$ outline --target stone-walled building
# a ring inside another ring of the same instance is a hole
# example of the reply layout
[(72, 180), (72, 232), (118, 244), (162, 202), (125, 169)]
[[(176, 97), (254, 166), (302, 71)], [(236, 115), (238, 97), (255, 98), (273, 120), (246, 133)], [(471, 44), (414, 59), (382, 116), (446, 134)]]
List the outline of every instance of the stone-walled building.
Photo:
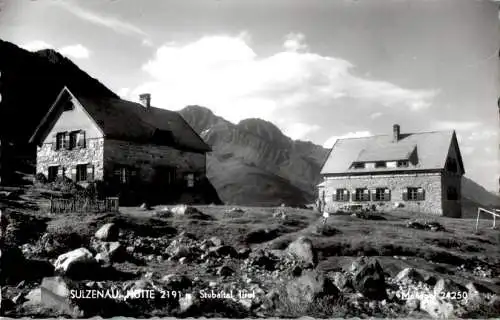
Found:
[(393, 125), (393, 135), (381, 135), (359, 138), (338, 139), (332, 148), (328, 157), (321, 170), (323, 180), (319, 186), (319, 195), (323, 201), (325, 210), (332, 213), (353, 208), (370, 208), (374, 206), (379, 210), (389, 210), (394, 209), (453, 217), (461, 217), (461, 180), (465, 171), (455, 131), (444, 132), (400, 133), (400, 125)]
[(32, 136), (30, 142), (38, 144), (36, 172), (45, 175), (49, 181), (63, 175), (83, 185), (93, 181), (104, 181), (109, 191), (121, 195), (120, 201), (154, 196), (160, 201), (167, 202), (172, 201), (184, 194), (197, 191), (197, 187), (206, 181), (206, 155), (211, 149), (178, 113), (150, 106), (151, 95), (147, 94), (140, 95), (141, 104), (114, 98), (94, 98), (74, 95), (68, 88), (64, 88)]

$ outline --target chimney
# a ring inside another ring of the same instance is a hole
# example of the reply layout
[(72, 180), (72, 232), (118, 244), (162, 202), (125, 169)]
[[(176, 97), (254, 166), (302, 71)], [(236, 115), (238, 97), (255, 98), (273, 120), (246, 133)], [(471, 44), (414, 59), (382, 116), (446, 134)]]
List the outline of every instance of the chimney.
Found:
[(145, 94), (140, 94), (139, 97), (140, 102), (145, 108), (149, 108), (150, 106), (151, 98), (151, 94), (147, 93), (143, 93)]
[(400, 126), (401, 125), (395, 124), (393, 126), (393, 142), (398, 142), (400, 138)]

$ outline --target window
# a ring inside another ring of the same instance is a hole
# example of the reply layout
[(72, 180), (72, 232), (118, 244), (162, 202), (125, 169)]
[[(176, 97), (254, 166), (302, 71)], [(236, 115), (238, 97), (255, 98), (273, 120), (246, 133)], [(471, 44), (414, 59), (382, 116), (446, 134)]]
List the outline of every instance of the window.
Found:
[(114, 170), (114, 175), (117, 181), (118, 181), (122, 184), (127, 184), (131, 182), (133, 178), (137, 176), (137, 170), (134, 168), (126, 166), (116, 166)]
[(346, 189), (336, 189), (334, 192), (333, 196), (333, 200), (336, 201), (349, 201), (349, 191)]
[(55, 181), (59, 171), (59, 166), (49, 166), (48, 169), (48, 181)]
[(352, 167), (355, 169), (360, 169), (365, 168), (365, 163), (362, 163), (357, 162), (353, 163)]
[(380, 162), (375, 162), (375, 168), (385, 168), (387, 167), (386, 162), (382, 161), (378, 161)]
[(56, 150), (59, 150), (64, 149), (65, 145), (65, 139), (66, 133), (64, 132), (59, 132), (61, 133), (57, 133), (56, 138)]
[(194, 174), (192, 173), (188, 173), (190, 174), (186, 174), (186, 177), (187, 187), (193, 187), (194, 185)]
[(399, 160), (401, 161), (397, 161), (397, 167), (408, 167), (409, 163), (408, 160)]
[(75, 131), (77, 132), (72, 132), (68, 135), (70, 135), (69, 140), (69, 149), (73, 149), (76, 148), (77, 144), (77, 136), (79, 132)]
[(85, 164), (81, 165), (77, 165), (76, 168), (76, 181), (78, 182), (83, 181), (87, 181), (87, 165)]
[(447, 189), (447, 200), (458, 200), (459, 198), (458, 193), (456, 188), (452, 186), (449, 186)]
[(405, 188), (407, 189), (403, 191), (403, 200), (412, 201), (421, 201), (425, 200), (425, 191), (422, 189), (424, 188), (408, 187), (410, 188)]
[(390, 189), (388, 188), (376, 188), (374, 191), (374, 201), (390, 201), (391, 197)]
[(370, 194), (368, 189), (366, 188), (357, 188), (356, 190), (355, 188), (354, 199), (352, 200), (357, 201), (369, 201), (370, 199)]

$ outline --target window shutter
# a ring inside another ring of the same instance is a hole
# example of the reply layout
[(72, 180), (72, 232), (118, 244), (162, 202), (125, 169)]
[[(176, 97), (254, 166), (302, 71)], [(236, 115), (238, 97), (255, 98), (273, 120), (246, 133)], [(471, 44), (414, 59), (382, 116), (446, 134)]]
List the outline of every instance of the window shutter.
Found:
[(64, 135), (64, 149), (69, 149), (70, 147), (70, 135), (67, 131)]
[(417, 200), (421, 201), (425, 200), (425, 190), (423, 188), (419, 188), (418, 191), (417, 196)]
[(408, 189), (404, 189), (403, 192), (402, 197), (403, 195), (403, 200), (406, 201), (408, 200)]
[(356, 192), (355, 191), (351, 193), (351, 199), (352, 201), (356, 201)]
[(53, 134), (52, 150), (57, 150), (57, 134)]
[(386, 188), (384, 191), (384, 198), (386, 201), (390, 201), (391, 199), (391, 193), (390, 189)]
[(85, 131), (81, 130), (83, 131), (78, 132), (77, 137), (77, 146), (80, 148), (85, 148), (86, 146), (86, 140)]
[(63, 175), (63, 169), (62, 167), (58, 167), (57, 174), (57, 176), (62, 177)]
[(363, 190), (363, 200), (365, 201), (369, 201), (370, 199), (370, 191), (368, 189), (364, 189), (366, 190)]
[(94, 181), (94, 165), (90, 164), (88, 165), (87, 166), (87, 181)]
[(76, 182), (77, 174), (77, 169), (76, 167), (72, 167), (71, 170), (71, 179)]

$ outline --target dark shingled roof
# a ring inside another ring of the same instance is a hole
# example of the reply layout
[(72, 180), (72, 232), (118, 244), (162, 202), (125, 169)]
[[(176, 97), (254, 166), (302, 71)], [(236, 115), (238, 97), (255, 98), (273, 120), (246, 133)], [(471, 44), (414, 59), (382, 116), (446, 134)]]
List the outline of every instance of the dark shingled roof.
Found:
[[(439, 170), (444, 168), (449, 150), (453, 140), (451, 139), (456, 139), (454, 131), (436, 131), (432, 132), (412, 133), (401, 134), (399, 141), (393, 142), (393, 135), (379, 135), (368, 137), (339, 139), (332, 148), (328, 157), (321, 170), (321, 174), (353, 174), (394, 171), (406, 171)], [(353, 162), (364, 162), (387, 161), (403, 160), (408, 159), (412, 153), (417, 155), (417, 161), (414, 165), (411, 161), (408, 167), (400, 168), (368, 168), (356, 169), (351, 167)]]
[[(169, 110), (152, 107), (146, 108), (141, 104), (117, 98), (97, 98), (72, 94), (74, 96), (97, 124), (107, 138), (144, 143), (163, 144), (171, 145), (176, 148), (200, 152), (210, 152), (211, 148), (203, 140), (190, 126), (179, 113)], [(173, 141), (163, 141), (154, 139), (156, 130), (171, 132)]]

